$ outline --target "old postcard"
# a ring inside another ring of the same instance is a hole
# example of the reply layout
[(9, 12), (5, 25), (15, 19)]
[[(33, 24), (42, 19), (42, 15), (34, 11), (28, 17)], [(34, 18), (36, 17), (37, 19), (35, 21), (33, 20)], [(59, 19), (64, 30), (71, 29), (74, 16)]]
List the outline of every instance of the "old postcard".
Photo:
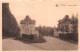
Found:
[(57, 0), (56, 2), (56, 0), (52, 1), (48, 0), (38, 0), (34, 1), (30, 0), (32, 1), (28, 0), (30, 1), (6, 1), (0, 2), (0, 9), (1, 15), (0, 13), (1, 19), (0, 18), (1, 22), (0, 20), (1, 27), (0, 25), (1, 29), (0, 32), (2, 32), (1, 35), (1, 40), (0, 38), (1, 44), (1, 46), (0, 47), (3, 52), (8, 51), (10, 52), (15, 51), (43, 51), (71, 51), (69, 52), (73, 51), (75, 52), (79, 51), (79, 2), (78, 0), (74, 0), (70, 1), (71, 0), (66, 1), (68, 0), (61, 1)]

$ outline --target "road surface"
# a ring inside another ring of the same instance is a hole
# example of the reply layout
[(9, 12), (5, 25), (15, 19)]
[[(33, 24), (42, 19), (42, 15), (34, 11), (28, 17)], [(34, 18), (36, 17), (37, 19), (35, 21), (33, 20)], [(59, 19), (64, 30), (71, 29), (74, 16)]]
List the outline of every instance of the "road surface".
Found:
[(61, 39), (47, 36), (44, 36), (45, 40), (47, 41), (43, 43), (30, 43), (30, 44), (22, 42), (23, 41), (15, 40), (12, 38), (3, 39), (2, 42), (2, 46), (3, 50), (20, 50), (18, 51), (22, 50), (26, 51), (27, 50), (32, 50), (30, 51), (35, 50), (77, 50), (78, 49), (78, 45), (76, 44), (75, 44), (61, 40)]

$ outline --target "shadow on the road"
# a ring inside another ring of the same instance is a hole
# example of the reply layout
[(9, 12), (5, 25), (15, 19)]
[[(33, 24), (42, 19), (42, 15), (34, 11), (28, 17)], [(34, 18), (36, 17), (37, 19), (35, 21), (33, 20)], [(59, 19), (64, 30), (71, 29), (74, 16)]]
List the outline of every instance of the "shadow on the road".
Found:
[(43, 43), (47, 41), (42, 37), (38, 38), (37, 40), (33, 40), (26, 38), (14, 38), (14, 40), (18, 40), (28, 44), (33, 43)]
[(9, 37), (5, 36), (7, 37), (2, 37), (2, 39), (5, 39), (12, 38), (14, 37)]
[(2, 37), (2, 39), (7, 39), (9, 37)]

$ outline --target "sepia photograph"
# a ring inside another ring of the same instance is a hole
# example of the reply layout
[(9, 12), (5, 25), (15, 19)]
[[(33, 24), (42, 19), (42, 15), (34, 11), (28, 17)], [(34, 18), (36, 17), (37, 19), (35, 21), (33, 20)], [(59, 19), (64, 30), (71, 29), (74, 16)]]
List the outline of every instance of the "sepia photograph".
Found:
[(78, 18), (79, 20), (78, 15), (79, 15), (78, 12), (78, 2), (72, 1), (66, 2), (68, 1), (28, 1), (24, 2), (6, 2), (2, 3), (2, 51), (38, 51), (36, 50), (41, 51), (39, 50), (46, 51), (78, 51), (78, 44), (79, 40), (78, 35)]

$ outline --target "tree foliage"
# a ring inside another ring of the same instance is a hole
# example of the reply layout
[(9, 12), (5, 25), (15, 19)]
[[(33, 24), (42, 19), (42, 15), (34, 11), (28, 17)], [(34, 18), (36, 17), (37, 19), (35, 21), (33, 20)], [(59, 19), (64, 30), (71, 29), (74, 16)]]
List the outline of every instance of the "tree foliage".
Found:
[[(69, 31), (69, 25), (72, 25), (73, 33), (78, 33), (78, 18), (77, 17), (73, 15), (71, 19), (70, 20), (69, 15), (64, 15), (66, 16), (62, 19), (58, 21), (58, 23), (59, 21), (57, 30), (60, 31), (64, 32), (64, 31), (68, 33)], [(64, 29), (64, 27), (65, 27), (65, 28)]]
[(54, 29), (52, 27), (40, 26), (35, 28), (39, 31), (39, 32), (41, 35), (46, 36), (53, 36)]
[(78, 33), (78, 17), (76, 16), (75, 18), (74, 14), (71, 19), (71, 24), (73, 25), (72, 29), (73, 27), (73, 33)]
[[(65, 40), (72, 40), (76, 42), (78, 42), (78, 16), (74, 16), (74, 14), (70, 19), (68, 15), (65, 15), (65, 17), (57, 22), (59, 22), (58, 25), (57, 31), (58, 29), (58, 31), (62, 31), (63, 33), (60, 33), (59, 36), (61, 38)], [(66, 33), (63, 32), (68, 32)], [(64, 29), (64, 27), (65, 27), (65, 28)], [(69, 34), (69, 32), (70, 32), (70, 33)]]
[(16, 20), (14, 16), (13, 17), (13, 13), (12, 15), (11, 12), (9, 8), (9, 4), (7, 3), (2, 3), (2, 33), (3, 35), (1, 36), (9, 36), (7, 37), (11, 36), (14, 37), (12, 36), (17, 36), (19, 33), (19, 28)]

